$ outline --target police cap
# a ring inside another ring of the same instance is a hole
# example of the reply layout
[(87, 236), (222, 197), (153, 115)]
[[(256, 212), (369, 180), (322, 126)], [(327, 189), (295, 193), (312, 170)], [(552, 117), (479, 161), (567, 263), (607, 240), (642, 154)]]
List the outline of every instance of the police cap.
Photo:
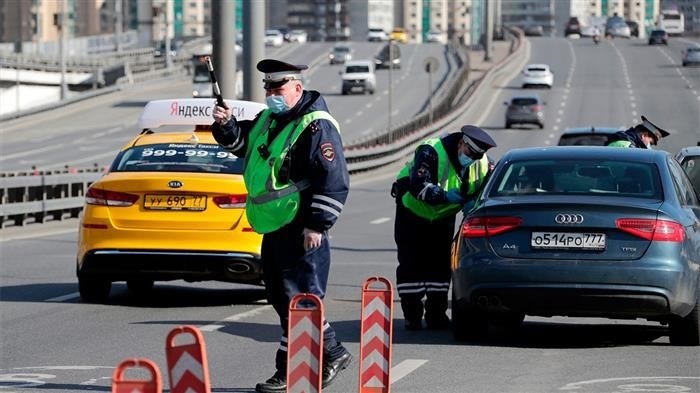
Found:
[(280, 87), (291, 80), (302, 80), (301, 72), (309, 67), (306, 65), (296, 65), (273, 59), (263, 59), (257, 63), (257, 69), (265, 74), (263, 80), (265, 89), (275, 89)]
[(647, 131), (651, 133), (654, 140), (654, 144), (656, 145), (660, 139), (669, 135), (669, 132), (657, 126), (649, 121), (646, 117), (641, 115), (642, 123), (636, 126), (636, 129), (640, 131)]
[(473, 150), (477, 153), (483, 154), (486, 150), (497, 146), (495, 141), (482, 129), (476, 126), (470, 125), (466, 125), (461, 128), (461, 132), (463, 133), (463, 141)]

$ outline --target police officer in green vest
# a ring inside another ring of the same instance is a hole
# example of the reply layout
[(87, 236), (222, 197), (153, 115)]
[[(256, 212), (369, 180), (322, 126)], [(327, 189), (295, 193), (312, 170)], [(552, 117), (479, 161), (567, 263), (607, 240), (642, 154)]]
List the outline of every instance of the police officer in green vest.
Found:
[(396, 200), (396, 211), (394, 233), (397, 250), (398, 266), (396, 271), (398, 291), (405, 320), (405, 328), (409, 330), (419, 330), (423, 328), (422, 320), (425, 316), (427, 329), (446, 329), (449, 325), (449, 319), (446, 314), (451, 273), (450, 266), (450, 250), (455, 228), (455, 215), (475, 197), (490, 172), (490, 164), (485, 152), (496, 145), (495, 141), (481, 128), (467, 124), (458, 132), (426, 140), (416, 148), (413, 159), (400, 171), (392, 188), (392, 195)]
[(646, 148), (651, 149), (653, 145), (657, 145), (660, 139), (669, 135), (669, 132), (657, 126), (649, 121), (645, 116), (641, 116), (642, 121), (643, 122), (624, 131), (620, 131), (611, 136), (607, 146), (614, 147), (637, 148)]
[[(330, 265), (330, 249), (328, 231), (337, 220), (344, 206), (349, 190), (349, 177), (337, 121), (330, 114), (325, 101), (318, 91), (303, 90), (302, 73), (308, 66), (291, 64), (277, 60), (266, 59), (257, 63), (257, 69), (262, 72), (268, 109), (263, 110), (251, 121), (238, 121), (229, 109), (216, 106), (213, 111), (214, 122), (212, 132), (218, 143), (238, 156), (245, 156), (244, 180), (249, 194), (246, 204), (246, 213), (248, 220), (255, 231), (263, 234), (261, 254), (267, 299), (279, 315), (282, 335), (276, 355), (276, 371), (272, 377), (256, 385), (256, 393), (286, 392), (288, 307), (292, 296), (301, 293), (312, 293), (323, 299), (326, 291)], [(322, 385), (326, 388), (351, 362), (352, 356), (336, 337), (334, 329), (324, 320)]]

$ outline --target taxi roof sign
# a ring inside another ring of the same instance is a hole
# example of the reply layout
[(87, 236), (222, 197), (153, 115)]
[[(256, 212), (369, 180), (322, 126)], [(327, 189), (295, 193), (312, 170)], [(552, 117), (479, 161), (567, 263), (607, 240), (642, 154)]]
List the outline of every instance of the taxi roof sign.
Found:
[[(140, 130), (157, 128), (162, 126), (177, 125), (188, 125), (192, 126), (203, 125), (211, 125), (214, 121), (212, 115), (214, 106), (216, 101), (212, 98), (181, 98), (179, 99), (166, 99), (149, 101), (142, 111), (138, 121), (138, 127)], [(262, 103), (240, 100), (230, 100), (226, 99), (225, 103), (231, 109), (234, 116), (239, 120), (252, 120), (261, 111), (268, 107)]]

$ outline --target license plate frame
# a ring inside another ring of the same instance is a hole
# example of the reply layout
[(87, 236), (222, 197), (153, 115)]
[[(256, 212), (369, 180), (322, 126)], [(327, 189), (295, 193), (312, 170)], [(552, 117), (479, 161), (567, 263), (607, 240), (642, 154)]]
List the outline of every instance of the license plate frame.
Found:
[(531, 248), (536, 249), (565, 250), (574, 250), (597, 251), (605, 250), (607, 245), (607, 239), (605, 233), (577, 232), (532, 232), (531, 237)]
[(144, 197), (143, 207), (147, 210), (162, 210), (185, 211), (204, 211), (207, 207), (207, 196), (198, 194), (146, 194)]

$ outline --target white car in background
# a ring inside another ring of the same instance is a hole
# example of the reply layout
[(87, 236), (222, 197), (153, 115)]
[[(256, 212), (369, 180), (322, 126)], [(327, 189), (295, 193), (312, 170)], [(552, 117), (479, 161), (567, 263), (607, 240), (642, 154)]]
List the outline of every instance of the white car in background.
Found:
[(367, 36), (367, 40), (371, 42), (380, 42), (387, 41), (389, 40), (389, 36), (387, 32), (380, 28), (369, 28)]
[(551, 89), (553, 85), (553, 74), (547, 64), (528, 64), (522, 72), (522, 88), (535, 87), (546, 87)]
[(289, 34), (289, 42), (305, 43), (307, 42), (308, 36), (307, 32), (304, 30), (291, 30)]
[(282, 46), (284, 41), (284, 37), (282, 33), (278, 30), (266, 30), (265, 35), (265, 39), (264, 41), (266, 46), (278, 47)]
[(436, 30), (431, 30), (426, 34), (426, 39), (424, 40), (428, 43), (445, 43), (447, 40), (445, 35), (443, 32)]

